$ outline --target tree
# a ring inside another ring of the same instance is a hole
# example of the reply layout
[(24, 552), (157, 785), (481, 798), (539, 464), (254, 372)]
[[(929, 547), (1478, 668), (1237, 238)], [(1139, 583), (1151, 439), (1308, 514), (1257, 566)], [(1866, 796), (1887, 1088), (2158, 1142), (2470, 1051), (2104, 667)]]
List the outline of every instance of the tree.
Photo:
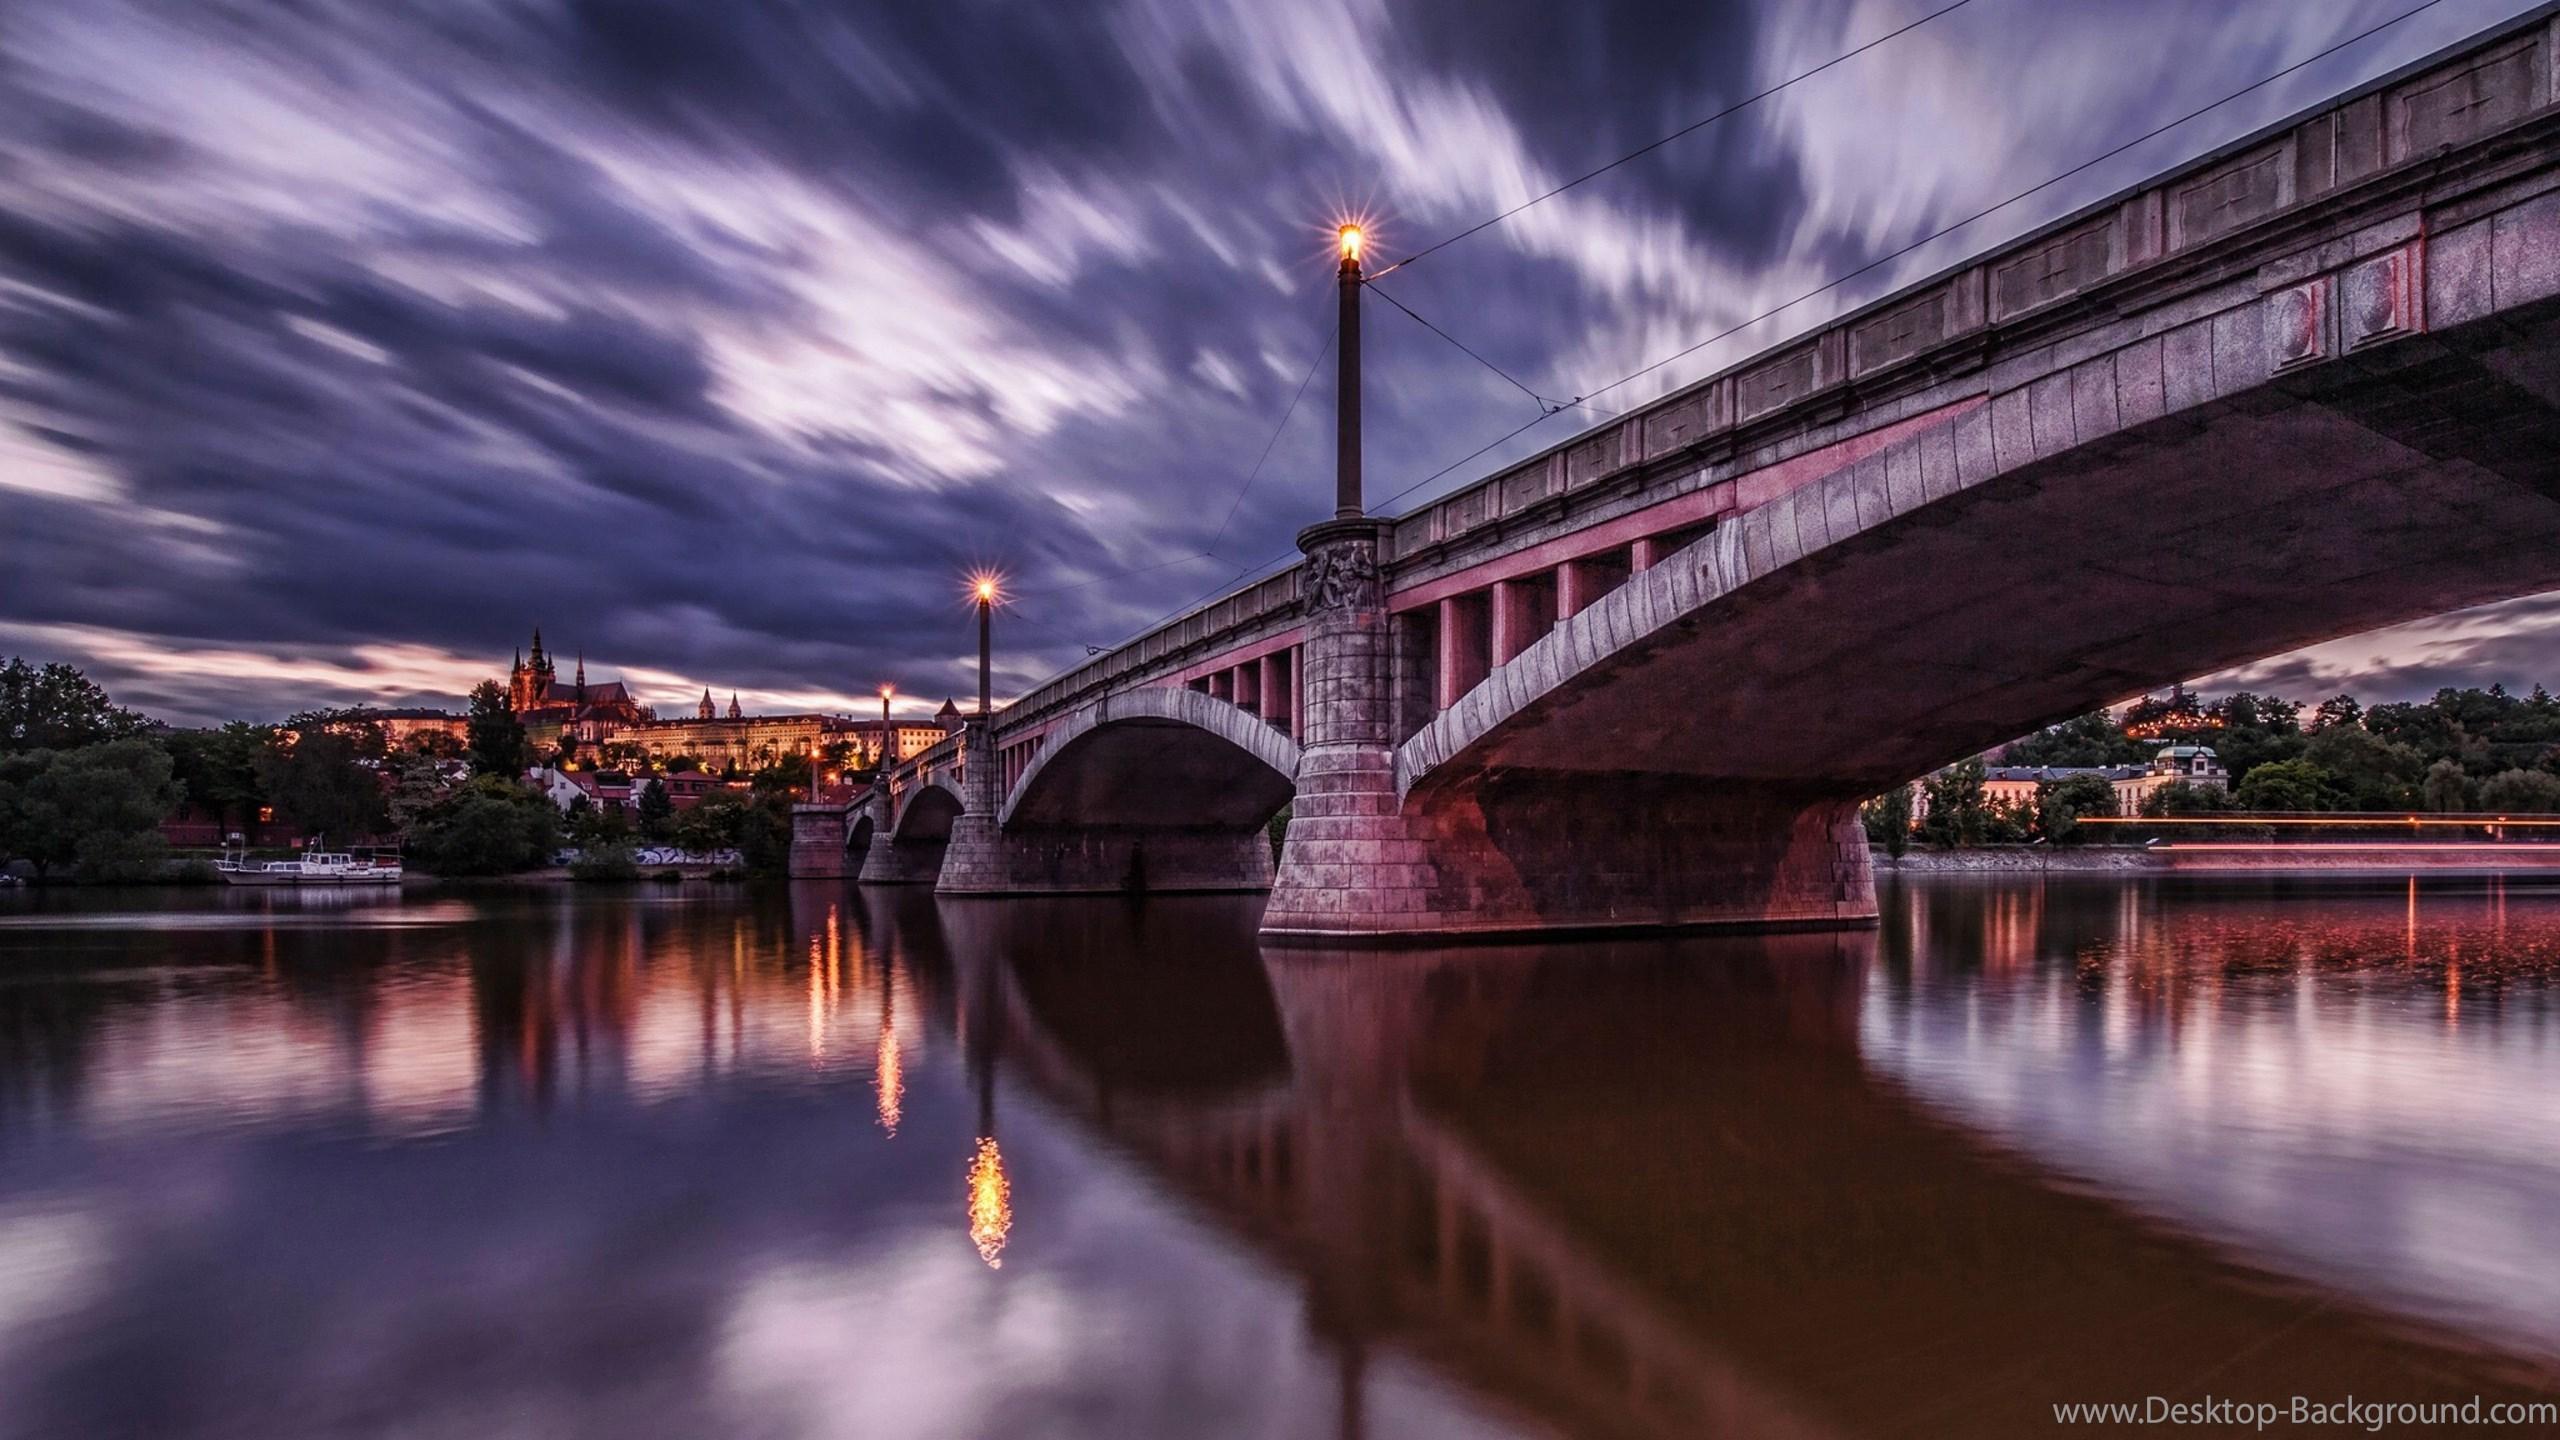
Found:
[(26, 859), (43, 879), (58, 865), (77, 864), (85, 879), (143, 879), (155, 872), (165, 852), (157, 824), (177, 807), (184, 793), (173, 781), (171, 759), (161, 747), (145, 739), (123, 739), (66, 751), (28, 751), (9, 756), (0, 768), (0, 858)]
[(2003, 763), (2014, 765), (2086, 767), (2136, 763), (2149, 758), (2156, 746), (2129, 739), (2106, 710), (2099, 710), (2060, 723), (2008, 744), (2002, 751)]
[(558, 839), (558, 816), (550, 801), (521, 785), (485, 774), (470, 781), (423, 816), (410, 837), (409, 854), (425, 869), (438, 875), (463, 876), (511, 873), (548, 864)]
[(741, 812), (737, 845), (742, 859), (749, 868), (763, 873), (778, 874), (787, 871), (791, 838), (790, 802), (786, 796), (766, 793), (757, 795)]
[(2334, 809), (2335, 788), (2327, 772), (2307, 759), (2275, 762), (2257, 767), (2240, 786), (2237, 797), (2241, 809), (2252, 811), (2303, 812)]
[(2183, 780), (2153, 789), (2142, 801), (2140, 813), (2145, 818), (2166, 818), (2225, 813), (2237, 808), (2237, 803), (2229, 792), (2219, 787), (2191, 785)]
[(2013, 800), (1991, 798), (1986, 800), (1984, 807), (1983, 843), (1994, 845), (2023, 845), (2034, 839), (2037, 832), (2036, 807), (2032, 796), (2021, 796)]
[(2541, 771), (2511, 769), (2492, 777), (2480, 786), (2479, 803), (2483, 810), (2499, 814), (2560, 812), (2560, 777)]
[(2143, 737), (2157, 741), (2190, 739), (2213, 728), (2214, 722), (2198, 698), (2179, 683), (2167, 697), (2156, 698), (2147, 694), (2127, 707), (2123, 719), (2124, 727), (2129, 731), (2138, 729)]
[(223, 827), (245, 827), (269, 800), (260, 772), (260, 763), (273, 738), (271, 728), (234, 720), (217, 730), (182, 730), (169, 732), (162, 740), (172, 759), (174, 777), (183, 787), (188, 801), (206, 811)]
[(2473, 785), (2461, 764), (2450, 758), (2443, 758), (2435, 761), (2429, 766), (2421, 782), (2421, 795), (2426, 809), (2440, 813), (2466, 811), (2472, 808), (2475, 798)]
[(583, 849), (617, 845), (627, 846), (634, 833), (628, 810), (618, 802), (610, 806), (598, 806), (582, 794), (573, 799), (563, 827), (571, 843)]
[(2097, 837), (2096, 828), (2081, 825), (2084, 816), (2114, 816), (2119, 808), (2113, 784), (2099, 775), (2076, 775), (2038, 786), (2035, 822), (2045, 838), (2056, 843), (2083, 843)]
[(653, 777), (641, 783), (635, 802), (639, 832), (642, 838), (653, 843), (663, 843), (671, 832), (674, 813), (673, 802), (664, 785)]
[(475, 774), (516, 779), (531, 765), (531, 748), (509, 702), (507, 690), (495, 680), (484, 680), (471, 691), (465, 752)]
[(1900, 858), (1907, 850), (1912, 832), (1913, 795), (1911, 785), (1899, 785), (1867, 802), (1861, 809), (1861, 816), (1870, 843), (1882, 847), (1890, 857)]
[(2359, 704), (2352, 695), (2342, 693), (2321, 702), (2315, 709), (2314, 718), (2308, 729), (2315, 734), (2337, 726), (2354, 726), (2360, 724), (2362, 712)]
[(113, 705), (106, 692), (73, 666), (52, 662), (39, 668), (15, 656), (0, 668), (0, 754), (40, 750), (64, 751), (141, 735), (148, 724), (139, 714)]
[(1919, 833), (1925, 842), (1944, 848), (1968, 847), (1984, 843), (1990, 822), (1983, 789), (1986, 770), (1977, 757), (1946, 768), (1924, 781), (1926, 808)]
[(297, 712), (276, 729), (283, 734), (296, 736), (324, 731), (345, 739), (356, 758), (368, 761), (381, 761), (389, 751), (380, 718), (374, 712), (358, 707), (334, 707)]
[(344, 837), (376, 835), (388, 828), (389, 821), (379, 772), (360, 757), (365, 746), (361, 738), (337, 727), (281, 731), (258, 762), (259, 778), (273, 803), (311, 834), (334, 834)]
[(404, 837), (410, 833), (425, 814), (446, 797), (454, 787), (445, 769), (447, 761), (421, 749), (393, 757), (390, 762), (393, 784), (386, 803), (387, 815), (392, 830)]
[(2332, 725), (2309, 738), (2302, 759), (2325, 772), (2338, 796), (2338, 808), (2357, 810), (2400, 810), (2414, 806), (2427, 763), (2417, 750), (2375, 734), (2360, 726)]
[(579, 855), (568, 867), (571, 878), (580, 881), (630, 881), (639, 878), (640, 872), (632, 849), (627, 842), (616, 841), (582, 847)]

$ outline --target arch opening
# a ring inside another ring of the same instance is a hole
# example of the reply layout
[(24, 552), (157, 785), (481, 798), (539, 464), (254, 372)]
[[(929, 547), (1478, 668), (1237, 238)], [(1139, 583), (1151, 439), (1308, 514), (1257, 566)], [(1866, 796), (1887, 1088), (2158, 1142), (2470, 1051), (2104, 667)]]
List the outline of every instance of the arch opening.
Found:
[(1071, 825), (1087, 828), (1250, 830), (1266, 825), (1294, 795), (1294, 777), (1223, 736), (1182, 720), (1158, 716), (1102, 721), (1061, 742), (1021, 781), (1005, 810), (1007, 829)]

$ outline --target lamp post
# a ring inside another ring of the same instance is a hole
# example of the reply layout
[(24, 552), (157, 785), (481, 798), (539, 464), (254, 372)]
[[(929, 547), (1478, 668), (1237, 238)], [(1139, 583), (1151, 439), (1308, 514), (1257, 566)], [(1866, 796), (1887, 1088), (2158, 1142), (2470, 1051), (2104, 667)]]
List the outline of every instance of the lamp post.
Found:
[(972, 592), (978, 611), (979, 664), (978, 669), (979, 687), (977, 713), (982, 720), (991, 712), (991, 611), (998, 597), (997, 581), (993, 576), (982, 574), (973, 580)]
[(882, 723), (879, 746), (875, 756), (875, 769), (884, 777), (893, 757), (892, 736), (890, 713), (894, 685), (884, 683), (879, 690), (882, 707)]
[(1343, 224), (1339, 230), (1339, 324), (1337, 398), (1337, 519), (1359, 518), (1364, 512), (1361, 465), (1359, 292), (1363, 282), (1361, 255), (1365, 236), (1357, 224)]

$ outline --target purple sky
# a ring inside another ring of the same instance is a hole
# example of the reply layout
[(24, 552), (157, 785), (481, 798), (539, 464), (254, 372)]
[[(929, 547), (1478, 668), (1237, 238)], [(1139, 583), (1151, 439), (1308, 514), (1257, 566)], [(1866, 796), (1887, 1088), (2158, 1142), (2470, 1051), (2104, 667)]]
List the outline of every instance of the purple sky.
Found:
[[(1000, 692), (1021, 689), (1272, 556), (1329, 504), (1329, 378), (1321, 374), (1250, 490), (1239, 487), (1327, 332), (1327, 222), (1347, 205), (1376, 215), (1381, 250), (1398, 256), (1933, 9), (1941, 0), (1579, 6), (1492, 0), (1145, 0), (1084, 4), (332, 3), (0, 0), (0, 651), (80, 663), (124, 701), (178, 721), (271, 717), (324, 701), (454, 702), (540, 623), (554, 649), (664, 707), (735, 689), (751, 708), (851, 707), (887, 679), (927, 707), (965, 689), (975, 650), (958, 578), (973, 563), (1002, 567), (1022, 598), (1000, 621)], [(2414, 0), (2121, 0), (2107, 5), (1977, 0), (1961, 10), (1410, 268), (1398, 296), (1546, 394), (1578, 394), (1749, 316), (2414, 4)], [(1631, 400), (1695, 379), (1810, 323), (2525, 8), (2516, 0), (2446, 0), (2405, 24), (1764, 327), (1659, 372)], [(1385, 306), (1370, 306), (1368, 461), (1373, 496), (1398, 490), (1537, 413), (1520, 393)], [(2277, 658), (2246, 677), (2300, 695), (2560, 678), (2560, 597), (2543, 596)], [(1405, 508), (1569, 434), (1565, 417), (1400, 502)]]

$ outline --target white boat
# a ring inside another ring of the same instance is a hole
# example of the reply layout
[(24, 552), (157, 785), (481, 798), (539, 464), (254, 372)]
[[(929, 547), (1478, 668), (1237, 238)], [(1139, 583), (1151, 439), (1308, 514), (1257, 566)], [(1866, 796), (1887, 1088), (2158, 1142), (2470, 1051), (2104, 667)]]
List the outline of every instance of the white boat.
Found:
[(397, 885), (404, 875), (400, 860), (314, 850), (294, 860), (260, 862), (247, 859), (245, 853), (227, 854), (215, 864), (217, 873), (227, 884), (255, 886), (307, 886)]

